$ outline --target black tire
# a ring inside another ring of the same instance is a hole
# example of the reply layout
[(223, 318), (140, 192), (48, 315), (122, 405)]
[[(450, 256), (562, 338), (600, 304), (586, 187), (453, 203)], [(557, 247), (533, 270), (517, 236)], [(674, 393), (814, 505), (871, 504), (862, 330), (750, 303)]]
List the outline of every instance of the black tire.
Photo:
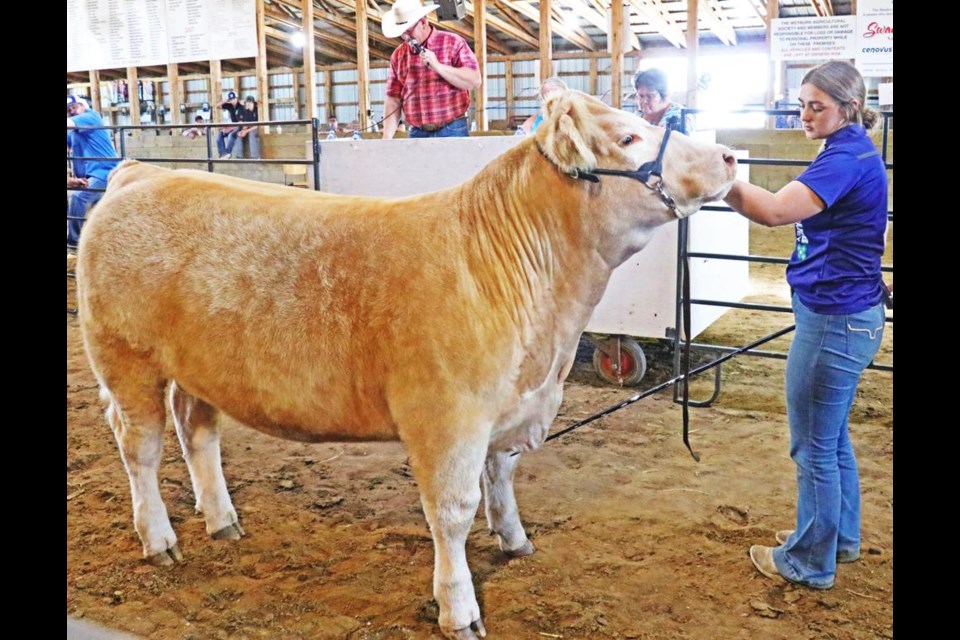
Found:
[[(629, 338), (620, 338), (620, 371), (618, 375), (613, 366), (615, 355), (607, 355), (598, 348), (594, 350), (593, 359), (594, 369), (601, 378), (609, 383), (626, 386), (637, 386), (646, 374), (647, 364), (644, 352), (637, 342)], [(609, 342), (611, 351), (615, 350), (615, 343), (613, 339)]]

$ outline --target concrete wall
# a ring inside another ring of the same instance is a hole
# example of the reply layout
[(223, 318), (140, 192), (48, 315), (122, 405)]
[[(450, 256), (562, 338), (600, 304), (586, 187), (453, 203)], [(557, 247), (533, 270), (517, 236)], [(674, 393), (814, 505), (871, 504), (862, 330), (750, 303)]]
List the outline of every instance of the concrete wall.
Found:
[[(127, 157), (148, 160), (152, 158), (197, 158), (203, 161), (195, 163), (157, 164), (173, 168), (185, 168), (207, 170), (207, 137), (202, 136), (192, 140), (181, 135), (179, 130), (140, 130), (127, 132), (125, 140), (125, 153)], [(271, 133), (261, 133), (261, 157), (265, 159), (305, 159), (308, 136), (303, 127), (291, 127), (278, 135), (275, 128)], [(283, 167), (279, 164), (260, 164), (216, 163), (214, 172), (267, 182), (284, 183)], [(212, 156), (217, 158), (215, 133), (211, 141)], [(239, 159), (240, 140), (234, 148), (234, 157)]]
[[(748, 150), (751, 158), (789, 159), (809, 161), (815, 157), (821, 142), (807, 140), (801, 130), (724, 129), (716, 132), (717, 142), (738, 149)], [(126, 132), (126, 156), (141, 159), (165, 157), (192, 158), (206, 158), (206, 137), (191, 140), (181, 135), (177, 129), (174, 134), (169, 131), (136, 131)], [(302, 127), (285, 127), (279, 134), (275, 128), (269, 133), (261, 133), (262, 157), (266, 159), (305, 158), (308, 136), (306, 128)], [(216, 172), (270, 182), (283, 183), (282, 165), (244, 165), (223, 163), (216, 165)], [(773, 191), (780, 189), (802, 171), (803, 167), (770, 167), (752, 166), (750, 175), (753, 183)], [(891, 130), (888, 142), (888, 162), (893, 162), (893, 133)], [(381, 139), (381, 133), (364, 133), (363, 139)], [(206, 169), (206, 164), (177, 165), (184, 168)], [(893, 172), (889, 171), (891, 208), (893, 196)], [(878, 131), (873, 136), (876, 146), (880, 148), (882, 137)], [(213, 152), (216, 157), (215, 139), (213, 139)], [(496, 132), (479, 135), (498, 135)], [(401, 139), (406, 134), (397, 134)]]

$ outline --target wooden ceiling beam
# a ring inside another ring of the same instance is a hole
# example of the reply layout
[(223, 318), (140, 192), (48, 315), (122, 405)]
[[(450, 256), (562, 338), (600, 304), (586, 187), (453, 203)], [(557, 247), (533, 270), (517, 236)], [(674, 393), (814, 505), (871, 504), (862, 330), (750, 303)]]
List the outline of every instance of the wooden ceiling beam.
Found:
[[(293, 64), (297, 62), (302, 63), (302, 51), (290, 47), (288, 38), (285, 32), (282, 38), (278, 38), (268, 31), (270, 38), (267, 43), (268, 51), (276, 54), (284, 61), (282, 66), (301, 66)], [(342, 49), (334, 45), (328, 44), (322, 47), (316, 45), (316, 54), (338, 61), (355, 63), (355, 55), (353, 47)]]
[(829, 0), (810, 0), (810, 4), (817, 16), (824, 17), (834, 16), (832, 4)]
[[(596, 51), (599, 47), (590, 39), (581, 37), (565, 25), (560, 23), (556, 19), (551, 19), (551, 30), (555, 33), (571, 43), (589, 51)], [(539, 10), (533, 9), (530, 4), (508, 0), (509, 5), (521, 14), (526, 16), (539, 23), (540, 19)]]
[[(352, 40), (348, 37), (339, 35), (314, 27), (314, 35), (316, 39), (345, 47), (351, 54), (345, 58), (338, 51), (336, 56), (330, 56), (340, 60), (355, 60), (354, 52), (356, 48), (356, 40), (355, 33)], [(267, 11), (266, 15), (274, 22), (289, 27), (298, 31), (302, 31), (302, 25), (292, 18), (288, 18), (272, 11)], [(370, 54), (380, 59), (389, 60), (390, 54), (378, 48), (370, 46)], [(289, 42), (289, 33), (277, 29), (280, 33), (285, 35), (286, 42)], [(325, 53), (324, 49), (317, 47), (317, 53)]]
[(512, 9), (502, 0), (493, 0), (493, 5), (502, 16), (508, 21), (522, 31), (526, 33), (532, 38), (536, 38), (537, 34), (530, 27), (528, 23), (525, 19)]
[[(489, 49), (495, 49), (498, 51), (511, 52), (511, 49), (498, 37), (493, 34), (489, 28), (486, 31), (486, 41)], [(476, 23), (477, 19), (473, 12), (468, 10), (462, 22), (474, 33), (473, 39), (474, 51), (477, 49), (476, 34)], [(492, 15), (487, 11), (484, 17), (484, 22), (488, 24)]]
[(567, 12), (563, 11), (561, 2), (557, 2), (551, 5), (551, 10), (552, 18), (555, 23), (562, 24), (572, 32), (592, 43), (593, 43), (593, 39), (580, 27), (578, 22), (577, 26), (571, 26), (565, 20)]
[(720, 7), (716, 4), (716, 0), (702, 0), (700, 4), (699, 18), (724, 44), (736, 46), (737, 42), (737, 37), (733, 28), (723, 15)]
[[(486, 12), (486, 20), (488, 27), (488, 45), (491, 45), (489, 28), (492, 27), (500, 31), (505, 35), (534, 48), (539, 48), (539, 42), (536, 36), (532, 34), (529, 29), (521, 29), (504, 19)], [(488, 48), (496, 50), (500, 53), (511, 53), (511, 50), (504, 44), (497, 41), (499, 47), (493, 45)], [(466, 0), (465, 4), (469, 15), (473, 16), (475, 9), (472, 1)]]
[[(760, 20), (765, 23), (767, 18), (767, 14), (766, 3), (771, 0), (749, 0), (750, 5), (753, 9), (757, 15)], [(772, 0), (777, 2), (780, 0)]]
[(686, 44), (684, 31), (677, 26), (670, 17), (662, 14), (663, 7), (660, 3), (649, 0), (627, 0), (640, 16), (646, 19), (647, 23), (669, 42), (679, 48), (684, 48)]
[[(333, 10), (325, 2), (321, 4), (325, 8), (318, 11), (316, 3), (314, 3), (314, 13), (315, 21), (321, 19), (346, 31), (349, 35), (356, 36), (356, 22)], [(387, 38), (380, 33), (370, 32), (369, 39), (392, 49), (396, 46), (397, 42)], [(281, 6), (287, 6), (281, 2), (276, 2)], [(297, 16), (296, 20), (302, 20), (301, 16)]]

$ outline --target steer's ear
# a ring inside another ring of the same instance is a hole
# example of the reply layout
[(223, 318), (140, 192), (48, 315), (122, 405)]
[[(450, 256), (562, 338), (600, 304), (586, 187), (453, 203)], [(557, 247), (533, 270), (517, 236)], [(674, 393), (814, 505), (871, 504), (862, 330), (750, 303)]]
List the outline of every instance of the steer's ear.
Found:
[(575, 170), (590, 171), (597, 167), (596, 151), (603, 140), (601, 127), (593, 120), (588, 104), (589, 96), (576, 91), (566, 91), (561, 94), (549, 97), (544, 104), (544, 120), (536, 132), (537, 139), (546, 156), (563, 171), (569, 173)]

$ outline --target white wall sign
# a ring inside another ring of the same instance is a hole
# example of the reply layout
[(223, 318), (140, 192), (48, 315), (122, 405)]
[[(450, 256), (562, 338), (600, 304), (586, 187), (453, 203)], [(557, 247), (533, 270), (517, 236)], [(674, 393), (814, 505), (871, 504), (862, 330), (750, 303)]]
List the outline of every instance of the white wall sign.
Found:
[(67, 0), (67, 72), (135, 66), (159, 65), (168, 63), (257, 56), (255, 0)]
[(893, 0), (859, 0), (857, 5), (858, 33), (856, 60), (855, 64), (864, 77), (893, 76)]
[(893, 82), (888, 83), (878, 83), (878, 101), (881, 106), (893, 106)]
[(853, 59), (856, 53), (856, 38), (857, 20), (856, 16), (774, 19), (772, 25), (771, 58), (779, 60)]

